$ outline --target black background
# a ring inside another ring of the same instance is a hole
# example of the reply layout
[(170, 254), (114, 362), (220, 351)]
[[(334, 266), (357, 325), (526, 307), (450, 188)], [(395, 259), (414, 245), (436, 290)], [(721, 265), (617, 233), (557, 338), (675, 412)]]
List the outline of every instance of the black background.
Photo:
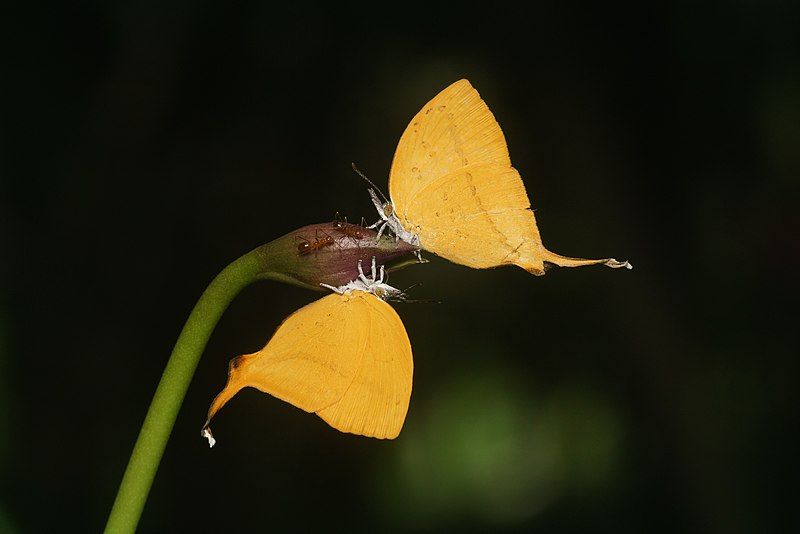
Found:
[(412, 115), (442, 88), (463, 76), (470, 79), (496, 114), (530, 195), (546, 245), (569, 256), (630, 258), (635, 270), (561, 269), (537, 279), (518, 269), (475, 271), (440, 260), (403, 270), (392, 279), (400, 288), (422, 280), (414, 296), (443, 300), (442, 304), (397, 305), (415, 349), (415, 386), (406, 426), (397, 441), (384, 442), (340, 434), (315, 417), (250, 389), (240, 394), (216, 420), (217, 447), (210, 451), (198, 435), (209, 403), (222, 386), (229, 358), (260, 348), (283, 318), (317, 295), (267, 281), (249, 288), (233, 303), (213, 336), (184, 403), (140, 524), (142, 531), (486, 529), (543, 532), (774, 532), (792, 529), (797, 483), (797, 197), (800, 168), (800, 81), (798, 4), (791, 2), (649, 3), (628, 5), (553, 3), (517, 10), (499, 3), (384, 6), (204, 2), (30, 4), (3, 18), (2, 142), (0, 359), (0, 531), (98, 531), (104, 524), (135, 437), (172, 345), (198, 295), (220, 269), (238, 256), (299, 226), (345, 214), (352, 220), (376, 218), (362, 183), (349, 168), (351, 160), (384, 185), (396, 141)]

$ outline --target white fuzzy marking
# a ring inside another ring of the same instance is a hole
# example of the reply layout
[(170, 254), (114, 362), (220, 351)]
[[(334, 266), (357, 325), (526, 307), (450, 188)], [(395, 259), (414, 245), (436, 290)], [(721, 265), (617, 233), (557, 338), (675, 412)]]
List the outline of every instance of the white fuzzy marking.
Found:
[(215, 445), (216, 441), (211, 432), (209, 428), (204, 428), (201, 432), (201, 436), (207, 439), (209, 444), (209, 448), (211, 448)]
[(615, 259), (611, 258), (611, 259), (607, 260), (605, 264), (606, 265), (612, 268), (625, 268), (630, 270), (634, 267), (627, 261), (621, 262)]

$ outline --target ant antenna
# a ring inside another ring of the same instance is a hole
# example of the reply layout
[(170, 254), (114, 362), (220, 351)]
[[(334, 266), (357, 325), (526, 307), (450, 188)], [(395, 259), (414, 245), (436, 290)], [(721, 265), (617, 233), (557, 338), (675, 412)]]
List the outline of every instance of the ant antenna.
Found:
[(381, 189), (376, 186), (365, 174), (360, 171), (354, 162), (351, 162), (352, 169), (379, 193), (386, 203), (390, 203), (389, 199), (385, 196)]

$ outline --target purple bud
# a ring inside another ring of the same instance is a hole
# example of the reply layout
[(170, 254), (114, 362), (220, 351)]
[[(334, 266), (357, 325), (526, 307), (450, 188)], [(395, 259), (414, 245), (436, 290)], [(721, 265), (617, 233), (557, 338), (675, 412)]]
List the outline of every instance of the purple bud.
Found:
[(384, 235), (378, 240), (376, 231), (353, 224), (336, 221), (302, 227), (258, 248), (257, 252), (264, 265), (263, 278), (269, 278), (316, 290), (322, 290), (320, 283), (338, 287), (344, 285), (358, 277), (358, 264), (361, 260), (366, 270), (374, 258), (378, 266), (385, 265), (387, 270), (391, 271), (419, 261), (416, 256), (418, 248), (394, 237)]

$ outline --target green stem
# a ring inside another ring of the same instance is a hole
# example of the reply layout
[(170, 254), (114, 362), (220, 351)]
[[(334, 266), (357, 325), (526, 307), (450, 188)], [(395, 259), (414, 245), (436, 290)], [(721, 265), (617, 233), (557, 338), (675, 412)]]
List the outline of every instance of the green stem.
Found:
[(276, 277), (264, 269), (265, 257), (263, 247), (241, 257), (229, 265), (211, 282), (198, 301), (183, 328), (173, 350), (154, 395), (133, 450), (107, 523), (105, 533), (134, 533), (138, 523), (161, 458), (188, 387), (209, 338), (221, 316), (235, 296), (247, 285), (259, 279)]

